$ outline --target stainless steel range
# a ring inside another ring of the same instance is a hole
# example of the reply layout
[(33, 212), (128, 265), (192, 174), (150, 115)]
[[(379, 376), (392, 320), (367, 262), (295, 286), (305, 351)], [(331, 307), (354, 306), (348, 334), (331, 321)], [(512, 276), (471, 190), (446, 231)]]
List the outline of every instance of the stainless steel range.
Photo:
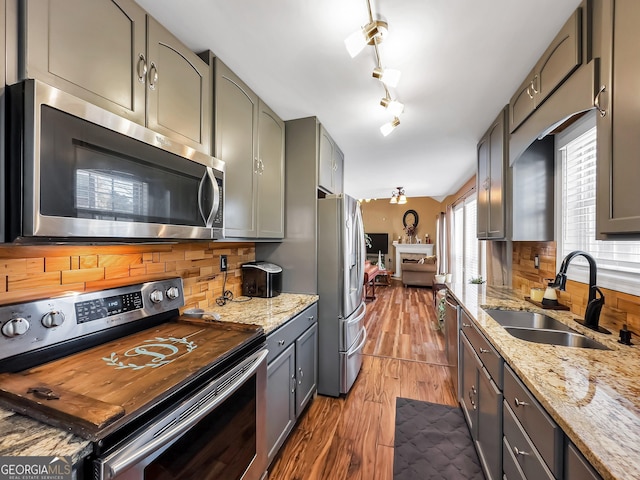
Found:
[(0, 402), (11, 409), (56, 426), (61, 426), (93, 442), (94, 454), (86, 462), (81, 477), (100, 479), (199, 479), (216, 478), (254, 480), (263, 477), (267, 465), (265, 427), (266, 363), (265, 334), (260, 326), (208, 321), (179, 316), (178, 308), (185, 305), (181, 278), (160, 281), (0, 307)]

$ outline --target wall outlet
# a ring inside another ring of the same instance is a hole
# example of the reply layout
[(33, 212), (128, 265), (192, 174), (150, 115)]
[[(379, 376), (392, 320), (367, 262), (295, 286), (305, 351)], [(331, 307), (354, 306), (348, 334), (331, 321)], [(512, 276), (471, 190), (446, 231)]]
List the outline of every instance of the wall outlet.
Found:
[(228, 268), (227, 257), (227, 255), (221, 255), (220, 258), (220, 271), (222, 272), (226, 272)]
[(534, 257), (534, 267), (535, 269), (539, 269), (540, 267), (539, 256), (537, 253)]

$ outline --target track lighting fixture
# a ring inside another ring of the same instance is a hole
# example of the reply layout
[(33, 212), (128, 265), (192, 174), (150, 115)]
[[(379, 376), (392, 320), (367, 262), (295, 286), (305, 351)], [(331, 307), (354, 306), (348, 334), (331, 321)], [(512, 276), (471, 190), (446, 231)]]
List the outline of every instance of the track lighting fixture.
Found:
[(370, 23), (352, 33), (345, 41), (345, 45), (351, 57), (354, 58), (364, 49), (366, 45), (373, 45), (374, 42), (382, 42), (388, 31), (388, 24), (381, 20), (372, 20)]
[(404, 104), (396, 100), (391, 99), (388, 90), (386, 94), (381, 100), (379, 104), (386, 108), (395, 118), (402, 113), (404, 109)]
[(398, 85), (401, 74), (400, 70), (385, 68), (378, 66), (374, 68), (372, 75), (375, 78), (379, 80), (388, 86), (394, 88)]
[(400, 123), (399, 117), (395, 116), (392, 121), (386, 123), (380, 127), (380, 130), (383, 136), (388, 136)]
[(397, 127), (400, 123), (398, 116), (404, 111), (404, 105), (396, 99), (392, 99), (389, 88), (395, 88), (399, 82), (400, 76), (400, 71), (389, 68), (383, 68), (380, 53), (379, 45), (385, 37), (388, 30), (388, 26), (387, 22), (379, 19), (374, 19), (371, 7), (371, 1), (367, 0), (367, 8), (369, 16), (369, 22), (363, 27), (350, 35), (345, 41), (345, 45), (352, 58), (359, 54), (367, 44), (373, 46), (376, 60), (376, 65), (372, 73), (373, 77), (380, 80), (385, 91), (385, 95), (380, 102), (394, 117), (392, 121), (387, 123), (381, 127), (382, 134), (386, 136)]
[(390, 200), (390, 204), (405, 204), (407, 203), (407, 199), (403, 187), (396, 187), (396, 190), (392, 191), (392, 196)]

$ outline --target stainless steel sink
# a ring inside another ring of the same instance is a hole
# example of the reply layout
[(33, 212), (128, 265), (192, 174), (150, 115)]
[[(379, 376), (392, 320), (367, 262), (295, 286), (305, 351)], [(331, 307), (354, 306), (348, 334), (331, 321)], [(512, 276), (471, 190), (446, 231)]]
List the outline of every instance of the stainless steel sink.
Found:
[(496, 322), (505, 327), (515, 327), (535, 329), (539, 329), (556, 330), (572, 332), (573, 330), (563, 323), (553, 318), (543, 314), (525, 311), (502, 310), (494, 309), (487, 309), (485, 310)]
[(566, 331), (536, 329), (513, 327), (505, 327), (505, 330), (513, 336), (520, 339), (527, 341), (546, 344), (585, 348), (609, 350), (606, 346), (590, 338), (580, 334)]
[(522, 340), (538, 343), (566, 346), (610, 350), (606, 346), (577, 332), (558, 320), (543, 314), (533, 312), (523, 311), (492, 309), (484, 310), (511, 335)]

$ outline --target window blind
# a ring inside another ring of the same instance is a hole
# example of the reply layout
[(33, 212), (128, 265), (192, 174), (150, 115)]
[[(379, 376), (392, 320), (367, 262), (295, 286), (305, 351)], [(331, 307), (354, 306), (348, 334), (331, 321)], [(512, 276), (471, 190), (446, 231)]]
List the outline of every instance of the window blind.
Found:
[[(566, 136), (558, 145), (562, 161), (562, 206), (561, 243), (559, 253), (563, 259), (570, 251), (579, 250), (586, 251), (596, 259), (599, 273), (609, 270), (617, 274), (621, 272), (640, 274), (640, 241), (606, 241), (596, 240), (596, 147), (597, 143), (596, 126), (591, 126), (584, 132)], [(587, 265), (586, 261), (579, 256), (571, 264)], [(574, 279), (583, 281), (579, 277)]]
[(453, 282), (468, 283), (471, 279), (482, 275), (482, 268), (480, 254), (479, 243), (477, 239), (477, 200), (475, 194), (468, 197), (462, 202), (453, 207), (453, 229), (452, 233), (453, 241)]

